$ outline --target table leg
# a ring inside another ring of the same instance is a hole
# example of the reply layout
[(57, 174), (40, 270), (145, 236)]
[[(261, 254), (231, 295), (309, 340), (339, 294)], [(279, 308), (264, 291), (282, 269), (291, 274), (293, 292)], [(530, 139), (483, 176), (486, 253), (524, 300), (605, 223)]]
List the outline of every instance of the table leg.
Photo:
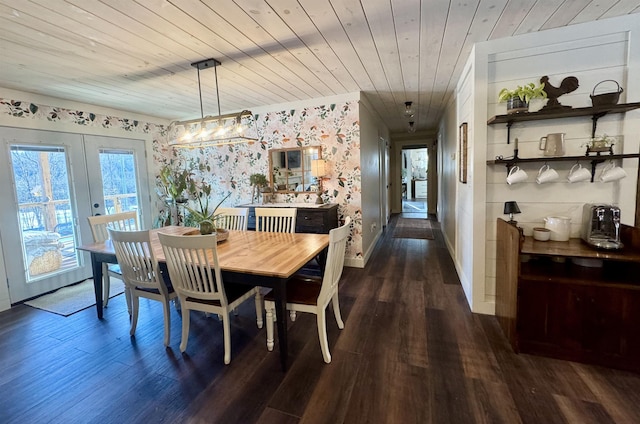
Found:
[(95, 295), (96, 303), (97, 315), (99, 319), (103, 319), (103, 262), (98, 259), (96, 254), (92, 253), (91, 258), (93, 274), (93, 278)]
[(275, 285), (274, 289), (278, 337), (282, 370), (287, 371), (288, 348), (287, 331), (286, 293), (286, 280), (281, 280)]

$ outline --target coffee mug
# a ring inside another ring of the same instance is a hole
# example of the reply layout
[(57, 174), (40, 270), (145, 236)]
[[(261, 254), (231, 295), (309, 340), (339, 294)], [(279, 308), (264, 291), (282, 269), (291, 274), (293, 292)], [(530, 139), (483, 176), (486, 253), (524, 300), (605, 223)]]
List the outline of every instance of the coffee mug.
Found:
[(547, 164), (544, 164), (540, 169), (537, 176), (536, 181), (539, 185), (540, 184), (546, 183), (554, 181), (560, 177), (557, 171), (552, 168)]
[(518, 167), (519, 166), (513, 166), (510, 170), (506, 179), (507, 183), (511, 185), (512, 184), (522, 182), (527, 180), (528, 176), (526, 172)]
[(569, 173), (567, 178), (568, 182), (572, 183), (584, 181), (587, 181), (591, 179), (591, 172), (587, 168), (583, 168), (581, 164), (577, 163), (571, 169)]
[(626, 177), (627, 175), (626, 171), (622, 168), (613, 164), (611, 161), (607, 166), (604, 167), (601, 173), (600, 177), (600, 181), (605, 182), (611, 182), (619, 180)]

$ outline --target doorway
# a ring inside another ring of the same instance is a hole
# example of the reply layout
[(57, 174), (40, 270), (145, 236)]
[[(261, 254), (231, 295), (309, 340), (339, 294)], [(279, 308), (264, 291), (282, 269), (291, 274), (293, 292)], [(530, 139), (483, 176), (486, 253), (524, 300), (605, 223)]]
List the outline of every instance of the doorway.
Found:
[(417, 146), (411, 147), (403, 148), (401, 154), (402, 197), (402, 214), (411, 217), (427, 218), (427, 210), (428, 162), (429, 164), (428, 150), (426, 146)]
[(149, 199), (147, 184), (140, 184), (141, 175), (146, 182), (146, 167), (143, 142), (139, 140), (122, 139), (33, 130), (1, 128), (2, 150), (0, 154), (0, 196), (4, 201), (0, 207), (0, 230), (11, 303), (15, 303), (92, 277), (89, 259), (74, 247), (93, 241), (86, 217), (95, 214), (108, 214), (131, 210), (142, 211), (144, 199)]

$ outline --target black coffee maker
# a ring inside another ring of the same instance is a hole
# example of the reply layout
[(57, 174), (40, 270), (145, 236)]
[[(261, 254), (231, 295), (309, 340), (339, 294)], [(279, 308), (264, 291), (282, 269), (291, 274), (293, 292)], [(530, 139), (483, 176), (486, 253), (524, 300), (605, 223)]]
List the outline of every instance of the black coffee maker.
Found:
[(620, 209), (616, 206), (600, 204), (585, 204), (583, 208), (583, 227), (581, 236), (584, 241), (591, 246), (597, 248), (610, 250), (623, 248), (623, 244), (620, 239)]

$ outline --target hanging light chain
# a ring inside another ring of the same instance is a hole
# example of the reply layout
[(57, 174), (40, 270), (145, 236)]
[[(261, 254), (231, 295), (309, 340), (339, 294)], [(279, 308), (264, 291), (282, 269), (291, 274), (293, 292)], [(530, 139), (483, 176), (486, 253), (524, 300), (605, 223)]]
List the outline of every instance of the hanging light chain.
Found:
[(201, 114), (201, 118), (204, 119), (203, 106), (202, 94), (201, 85), (200, 72), (200, 68), (196, 66), (197, 70), (198, 86), (200, 104)]
[(215, 80), (216, 88), (216, 92), (218, 111), (218, 115), (221, 116), (221, 111), (220, 100), (218, 83), (217, 68), (217, 66), (214, 66)]

